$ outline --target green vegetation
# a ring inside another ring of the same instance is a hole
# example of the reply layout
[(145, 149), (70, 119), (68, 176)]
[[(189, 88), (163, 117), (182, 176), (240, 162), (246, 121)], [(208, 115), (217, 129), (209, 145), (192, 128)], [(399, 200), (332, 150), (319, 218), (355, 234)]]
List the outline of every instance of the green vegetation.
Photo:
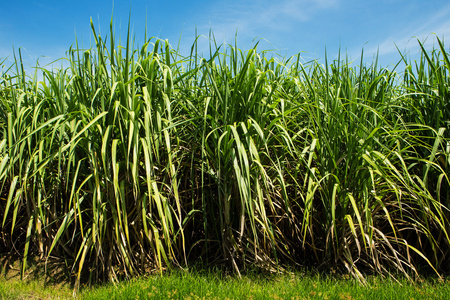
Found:
[(69, 299), (73, 298), (73, 289), (70, 288), (70, 286), (62, 286), (46, 285), (42, 282), (37, 280), (6, 280), (2, 278), (0, 281), (0, 299), (5, 300), (30, 299)]
[[(325, 276), (305, 272), (286, 273), (282, 275), (274, 275), (250, 273), (241, 277), (224, 275), (220, 270), (206, 271), (174, 271), (163, 276), (155, 275), (135, 278), (121, 282), (115, 285), (111, 283), (97, 286), (82, 286), (74, 299), (93, 299), (97, 300), (128, 299), (271, 299), (369, 299), (447, 299), (450, 294), (450, 285), (448, 280), (428, 280), (412, 283), (404, 279), (399, 282), (377, 276), (368, 277), (366, 286), (362, 286), (357, 280), (350, 278), (348, 274), (343, 276), (333, 274)], [(30, 280), (6, 280), (0, 279), (0, 299), (73, 299), (71, 286), (45, 282), (37, 277)]]
[(344, 300), (359, 299), (447, 299), (450, 292), (449, 284), (444, 282), (424, 282), (416, 285), (406, 282), (395, 282), (377, 277), (368, 279), (367, 286), (363, 286), (354, 280), (329, 276), (325, 277), (301, 274), (274, 276), (270, 279), (256, 276), (244, 276), (240, 278), (222, 278), (216, 273), (198, 274), (194, 272), (186, 274), (180, 272), (166, 276), (135, 280), (122, 283), (117, 286), (108, 285), (97, 289), (88, 289), (79, 294), (81, 299), (192, 299), (291, 299), (295, 300), (306, 299), (340, 299)]
[(2, 257), (0, 268), (0, 299), (4, 300), (31, 299), (68, 299), (73, 298), (74, 292), (67, 275), (61, 266), (57, 267), (56, 264), (52, 264), (50, 268), (45, 269), (45, 263), (40, 263), (38, 259), (32, 261), (25, 273), (21, 277), (21, 272), (20, 261), (16, 259), (11, 259), (7, 257)]
[(352, 66), (347, 59), (302, 63), (300, 55), (279, 61), (255, 47), (245, 52), (232, 45), (218, 45), (211, 39), (209, 55), (205, 58), (198, 55), (196, 42), (188, 56), (183, 56), (165, 41), (145, 38), (146, 44), (136, 50), (129, 32), (125, 47), (116, 42), (112, 28), (108, 37), (98, 36), (92, 26), (95, 44), (92, 49), (69, 48), (67, 55), (70, 67), (59, 70), (36, 69), (43, 74), (42, 82), (25, 74), (20, 56), (11, 68), (2, 63), (0, 85), (0, 252), (15, 251), (22, 255), (22, 273), (26, 271), (28, 257), (32, 255), (59, 260), (69, 267), (76, 280), (76, 289), (84, 281), (115, 280), (155, 271), (188, 266), (201, 260), (205, 265), (225, 265), (237, 273), (256, 268), (273, 272), (287, 267), (312, 267), (326, 271), (336, 266), (364, 283), (364, 273), (399, 274), (411, 278), (430, 272), (440, 274), (449, 267), (449, 214), (450, 106), (449, 56), (440, 40), (438, 49), (427, 52), (424, 48), (420, 60), (413, 62), (402, 56), (406, 68), (400, 72), (379, 67), (376, 60), (370, 65)]

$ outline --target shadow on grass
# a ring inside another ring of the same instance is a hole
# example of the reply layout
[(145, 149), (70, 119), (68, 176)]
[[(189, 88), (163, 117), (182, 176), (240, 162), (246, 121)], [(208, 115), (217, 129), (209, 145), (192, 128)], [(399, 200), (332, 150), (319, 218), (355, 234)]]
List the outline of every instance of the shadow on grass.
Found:
[(47, 259), (36, 256), (32, 256), (28, 258), (27, 265), (23, 274), (22, 275), (23, 257), (17, 254), (5, 253), (0, 253), (0, 275), (3, 280), (12, 282), (21, 280), (26, 283), (31, 281), (38, 282), (45, 287), (65, 286), (74, 289), (75, 278), (71, 275), (71, 271), (68, 263), (61, 259), (53, 258), (51, 257)]

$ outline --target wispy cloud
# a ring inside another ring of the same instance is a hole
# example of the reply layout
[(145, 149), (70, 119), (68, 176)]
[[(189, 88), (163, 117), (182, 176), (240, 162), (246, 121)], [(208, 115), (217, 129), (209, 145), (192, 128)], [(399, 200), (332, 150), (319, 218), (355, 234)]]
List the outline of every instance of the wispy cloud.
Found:
[(212, 7), (209, 13), (209, 23), (198, 26), (201, 29), (207, 29), (212, 28), (214, 32), (229, 38), (234, 36), (236, 30), (245, 37), (255, 37), (260, 33), (269, 31), (288, 32), (299, 22), (306, 22), (313, 18), (315, 18), (320, 11), (332, 8), (338, 5), (339, 0), (291, 0), (273, 1), (264, 0), (260, 1), (230, 1), (224, 6), (218, 6)]
[[(413, 55), (417, 54), (420, 50), (420, 46), (417, 40), (421, 41), (425, 48), (429, 49), (430, 48), (435, 47), (437, 42), (435, 37), (441, 38), (450, 37), (450, 5), (448, 5), (443, 7), (434, 14), (426, 16), (422, 16), (420, 26), (415, 20), (402, 29), (383, 40), (376, 46), (371, 47), (365, 50), (366, 53), (374, 54), (378, 52), (381, 55), (392, 55), (399, 52), (397, 50)], [(425, 18), (426, 22), (422, 22)]]
[[(240, 1), (236, 0), (232, 0), (226, 2), (216, 1), (202, 11), (202, 16), (194, 20), (190, 25), (198, 27), (198, 34), (207, 35), (210, 29), (214, 33), (214, 37), (218, 43), (233, 43), (236, 33), (238, 33), (239, 47), (246, 49), (251, 46), (250, 42), (262, 38), (270, 44), (268, 48), (274, 49), (284, 45), (275, 45), (274, 41), (280, 41), (282, 36), (288, 35), (298, 30), (299, 25), (304, 25), (313, 19), (319, 18), (323, 11), (329, 11), (338, 7), (340, 0), (283, 0), (279, 1), (261, 0)], [(208, 41), (204, 39), (198, 42), (199, 51), (204, 53), (208, 51)], [(186, 53), (193, 39), (189, 39), (182, 52)]]

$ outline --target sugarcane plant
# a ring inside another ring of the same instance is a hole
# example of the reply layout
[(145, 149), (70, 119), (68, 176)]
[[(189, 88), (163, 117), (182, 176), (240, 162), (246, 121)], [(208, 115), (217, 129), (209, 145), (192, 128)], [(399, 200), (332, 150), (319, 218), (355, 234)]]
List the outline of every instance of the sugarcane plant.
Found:
[(94, 45), (88, 49), (80, 48), (77, 41), (67, 52), (68, 67), (50, 70), (37, 65), (31, 77), (24, 70), (20, 49), (11, 67), (1, 59), (0, 94), (0, 251), (21, 254), (24, 273), (30, 255), (44, 260), (59, 259), (66, 261), (77, 280), (115, 280), (148, 272), (188, 266), (199, 262), (224, 265), (238, 273), (256, 267), (275, 272), (287, 267), (311, 266), (326, 270), (337, 266), (364, 282), (364, 273), (401, 274), (413, 279), (428, 269), (439, 275), (449, 265), (449, 119), (449, 56), (442, 41), (437, 39), (440, 48), (427, 51), (421, 43), (422, 57), (414, 62), (400, 52), (400, 62), (393, 69), (381, 68), (375, 58), (372, 64), (364, 64), (363, 53), (358, 67), (346, 57), (333, 60), (303, 62), (301, 54), (285, 59), (278, 59), (269, 51), (258, 51), (258, 44), (244, 52), (236, 44), (217, 44), (211, 32), (208, 55), (198, 53), (198, 37), (187, 55), (171, 47), (169, 41), (145, 37), (144, 45), (136, 48), (129, 24), (125, 46), (115, 39), (112, 19), (108, 37), (98, 36), (91, 20)]

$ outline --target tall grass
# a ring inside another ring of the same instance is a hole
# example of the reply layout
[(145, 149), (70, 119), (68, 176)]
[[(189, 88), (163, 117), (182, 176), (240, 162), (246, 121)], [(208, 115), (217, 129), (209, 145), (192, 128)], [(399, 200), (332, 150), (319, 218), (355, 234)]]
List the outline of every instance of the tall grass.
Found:
[(185, 266), (200, 259), (207, 264), (225, 264), (239, 272), (255, 266), (274, 271), (287, 266), (313, 266), (326, 269), (337, 265), (363, 281), (362, 271), (389, 274), (398, 272), (414, 277), (429, 269), (439, 274), (449, 266), (449, 189), (449, 56), (440, 40), (438, 49), (428, 52), (422, 47), (422, 57), (413, 63), (402, 55), (406, 68), (401, 72), (380, 68), (376, 62), (354, 66), (345, 58), (332, 61), (303, 63), (300, 55), (279, 61), (257, 47), (244, 51), (233, 45), (217, 45), (211, 36), (209, 54), (206, 58), (197, 54), (197, 40), (188, 56), (175, 51), (167, 41), (151, 38), (139, 49), (135, 46), (129, 29), (125, 46), (115, 39), (111, 21), (109, 37), (99, 37), (92, 26), (95, 45), (89, 49), (80, 49), (77, 43), (67, 51), (68, 68), (56, 70), (38, 69), (44, 80), (25, 74), (20, 56), (10, 70), (2, 72), (0, 79), (0, 183), (1, 248), (23, 254), (24, 271), (30, 254), (39, 255), (44, 259), (61, 258), (71, 267), (79, 282), (84, 273), (90, 280), (123, 278), (154, 270)]

